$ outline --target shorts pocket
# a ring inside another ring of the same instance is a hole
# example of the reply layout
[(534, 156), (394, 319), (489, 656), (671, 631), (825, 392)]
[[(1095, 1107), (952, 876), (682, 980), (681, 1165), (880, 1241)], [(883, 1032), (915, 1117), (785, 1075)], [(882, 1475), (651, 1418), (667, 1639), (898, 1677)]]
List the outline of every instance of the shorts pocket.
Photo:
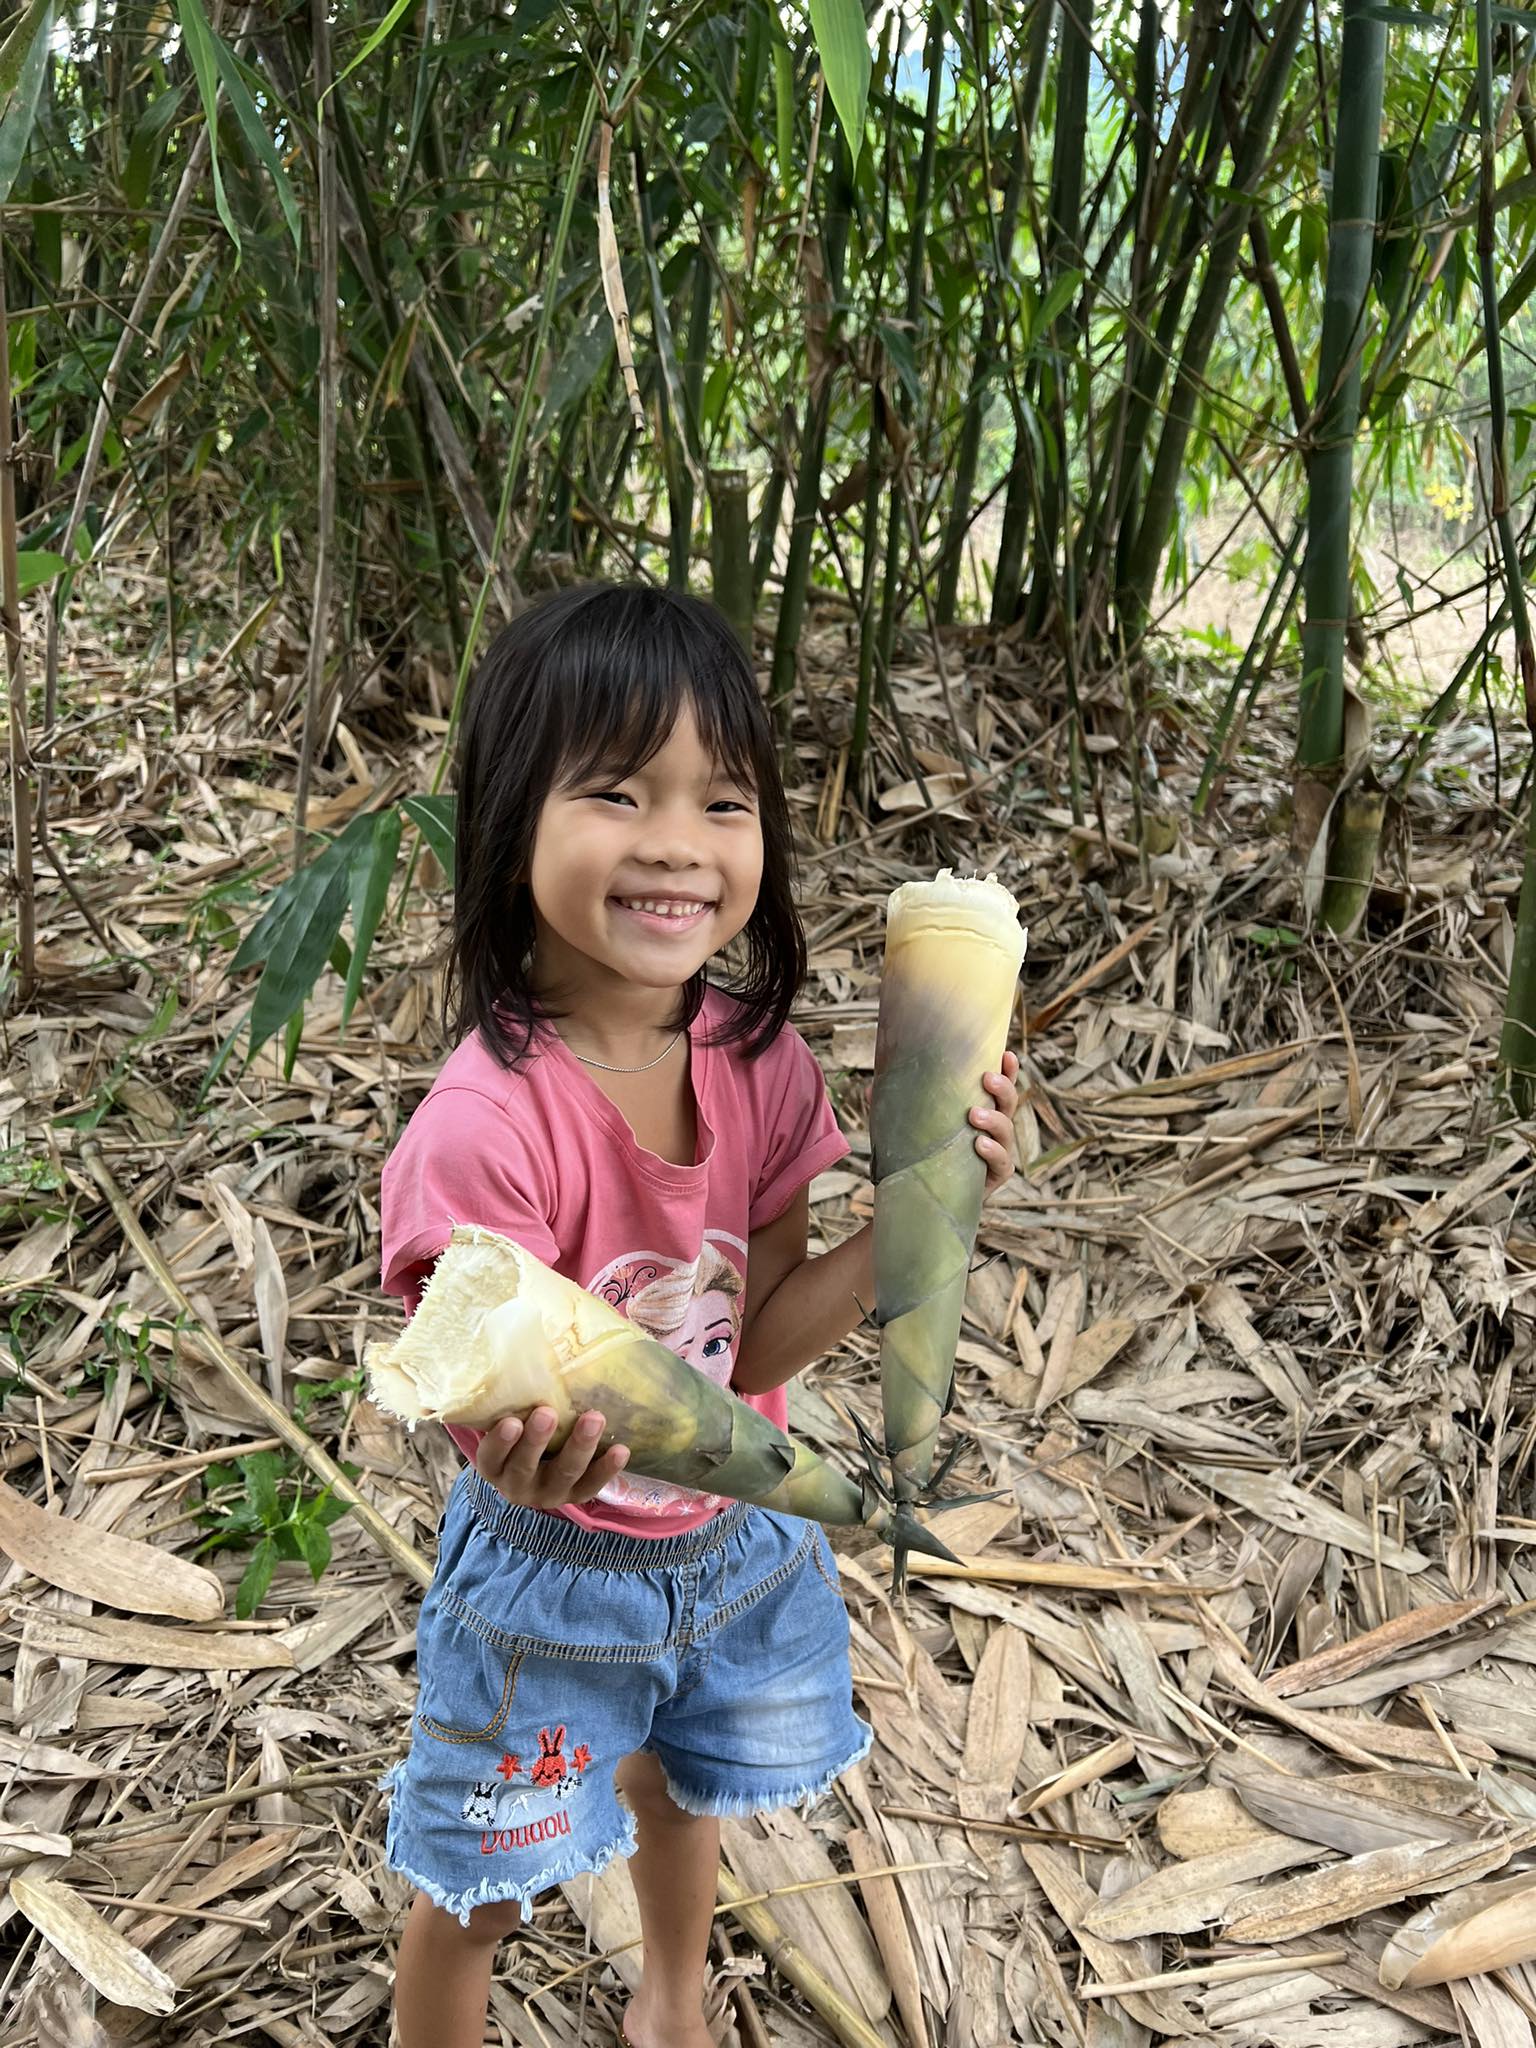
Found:
[(468, 1745), (496, 1742), (510, 1714), (525, 1653), (523, 1649), (489, 1643), (469, 1629), (453, 1628), (449, 1644), (437, 1633), (428, 1667), (423, 1673), (415, 1725), (432, 1739), (445, 1744)]
[(841, 1602), (843, 1596), (838, 1573), (830, 1548), (824, 1533), (818, 1524), (816, 1528), (812, 1555), (815, 1566), (822, 1579)]

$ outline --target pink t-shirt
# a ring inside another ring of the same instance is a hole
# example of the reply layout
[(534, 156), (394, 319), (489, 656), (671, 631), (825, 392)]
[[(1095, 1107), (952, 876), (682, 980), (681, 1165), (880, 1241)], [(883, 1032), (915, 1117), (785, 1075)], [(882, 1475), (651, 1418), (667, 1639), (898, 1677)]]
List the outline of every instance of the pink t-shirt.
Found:
[[(779, 1217), (798, 1190), (849, 1150), (831, 1110), (820, 1069), (802, 1038), (788, 1027), (753, 1060), (739, 1046), (704, 1042), (729, 1014), (729, 999), (711, 990), (690, 1032), (691, 1074), (697, 1113), (697, 1163), (678, 1167), (641, 1148), (627, 1121), (556, 1035), (545, 1030), (518, 1073), (501, 1067), (475, 1033), (452, 1052), (385, 1163), (381, 1187), (382, 1283), (414, 1312), (424, 1282), (456, 1223), (483, 1225), (519, 1243), (557, 1271), (608, 1301), (722, 1386), (730, 1383), (745, 1308), (749, 1235)], [(588, 1528), (657, 1537), (679, 1534), (718, 1513), (721, 1498), (624, 1473), (590, 1503), (557, 1511)], [(787, 1418), (785, 1389), (743, 1397), (782, 1429)], [(472, 1461), (480, 1433), (450, 1425), (455, 1442)]]

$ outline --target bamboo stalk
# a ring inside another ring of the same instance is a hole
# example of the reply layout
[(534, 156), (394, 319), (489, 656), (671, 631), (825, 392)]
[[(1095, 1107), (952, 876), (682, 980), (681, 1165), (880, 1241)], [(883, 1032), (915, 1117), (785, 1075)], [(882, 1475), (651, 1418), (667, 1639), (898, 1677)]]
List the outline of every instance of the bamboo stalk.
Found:
[(925, 1576), (1002, 1584), (1037, 1585), (1111, 1592), (1134, 1592), (1161, 1598), (1200, 1598), (1229, 1588), (1205, 1584), (1197, 1585), (1142, 1577), (1128, 1567), (1107, 1567), (1056, 1561), (977, 1558), (952, 1563), (941, 1558), (914, 1557), (909, 1569)]
[(734, 627), (750, 659), (753, 654), (754, 612), (749, 512), (749, 485), (746, 473), (738, 469), (708, 471), (711, 529), (710, 539), (713, 599)]
[(36, 799), (36, 773), (28, 736), (27, 689), (20, 630), (15, 455), (5, 270), (8, 251), (2, 218), (0, 214), (0, 623), (5, 639), (8, 688), (12, 857), (17, 943), (17, 985), (14, 999), (23, 1006), (31, 1002), (37, 988), (35, 875), (33, 855), (33, 816)]
[(991, 398), (1003, 326), (1003, 293), (1009, 277), (1028, 156), (1022, 137), (1011, 123), (1003, 133), (1001, 152), (1009, 168), (1000, 214), (994, 223), (989, 216), (993, 242), (992, 262), (983, 291), (981, 314), (958, 446), (955, 455), (949, 514), (940, 556), (935, 608), (940, 624), (953, 623), (965, 548), (972, 521), (971, 506), (987, 402)]
[(1173, 518), (1197, 406), (1209, 359), (1222, 323), (1247, 224), (1255, 206), (1251, 195), (1260, 181), (1280, 107), (1291, 82), (1294, 53), (1306, 18), (1306, 0), (1281, 0), (1239, 145), (1234, 151), (1231, 177), (1235, 195), (1223, 208), (1210, 237), (1205, 274), (1187, 328), (1140, 519), (1122, 577), (1120, 611), (1129, 633), (1138, 635), (1144, 625)]
[(514, 490), (520, 470), (538, 384), (538, 374), (547, 349), (559, 279), (592, 130), (598, 116), (600, 96), (595, 84), (586, 100), (578, 126), (570, 172), (566, 180), (550, 258), (545, 268), (547, 283), (542, 294), (538, 324), (513, 423), (490, 552), (465, 638), (446, 730), (429, 791), (438, 794), (449, 765), (499, 556), (504, 546)]
[(79, 1475), (85, 1485), (102, 1485), (133, 1478), (170, 1476), (177, 1473), (190, 1473), (215, 1463), (282, 1447), (285, 1439), (271, 1436), (119, 1466), (92, 1470)]
[(630, 409), (631, 422), (636, 435), (645, 433), (646, 417), (635, 370), (629, 312), (611, 206), (611, 159), (613, 135), (612, 122), (606, 119), (600, 124), (597, 182), (597, 222), (601, 273), (605, 299), (614, 331), (616, 355)]
[[(1327, 276), (1311, 454), (1308, 465), (1308, 545), (1303, 574), (1305, 597), (1298, 755), (1302, 773), (1332, 770), (1343, 753), (1343, 661), (1350, 602), (1351, 518), (1354, 447), (1360, 404), (1362, 345), (1373, 253), (1387, 29), (1367, 0), (1344, 0), (1336, 151), (1331, 195)], [(1297, 847), (1303, 858), (1311, 846)]]
[(293, 860), (296, 870), (304, 860), (308, 802), (314, 755), (320, 739), (330, 620), (335, 534), (337, 427), (339, 407), (339, 359), (338, 206), (334, 122), (326, 117), (332, 67), (328, 0), (310, 0), (316, 118), (318, 265), (316, 312), (320, 343), (316, 396), (318, 416), (318, 490), (316, 548), (303, 717), (293, 810)]
[(831, 410), (834, 360), (825, 347), (825, 330), (832, 308), (841, 292), (849, 231), (852, 190), (848, 168), (848, 145), (835, 128), (827, 219), (821, 239), (824, 265), (818, 289), (822, 301), (817, 311), (808, 311), (808, 326), (819, 323), (823, 339), (810, 364), (810, 379), (793, 500), (790, 540), (776, 627), (768, 700), (781, 739), (787, 738), (798, 671), (798, 642), (804, 618), (813, 543), (820, 515), (821, 471)]
[(1345, 1950), (1329, 1950), (1293, 1957), (1240, 1958), (1215, 1964), (1165, 1972), (1130, 1981), (1079, 1985), (1077, 1995), (1084, 1998), (1115, 1997), (1200, 1983), (1222, 1983), (1268, 1976), (1284, 1976), (1312, 1970), (1320, 1970), (1348, 1960), (1349, 1952)]
[[(1093, 0), (1079, 0), (1062, 11), (1055, 120), (1045, 246), (1040, 265), (1042, 295), (1068, 271), (1082, 265), (1083, 207), (1088, 129), (1088, 104), (1093, 55)], [(1058, 521), (1069, 500), (1069, 451), (1058, 436), (1065, 409), (1062, 389), (1070, 374), (1068, 362), (1078, 330), (1076, 314), (1059, 313), (1045, 336), (1038, 409), (1050, 417), (1058, 437), (1054, 462), (1046, 462), (1036, 477), (1027, 461), (1014, 478), (1034, 503), (1034, 554), (1028, 617), (1031, 630), (1041, 631), (1053, 600), (1058, 542), (1070, 547), (1070, 536), (1058, 534)], [(1015, 566), (1010, 558), (1006, 570), (1001, 555), (994, 590), (993, 623), (1006, 623), (1018, 610)], [(1017, 525), (1025, 513), (1012, 488), (1004, 526)]]
[[(859, 655), (853, 721), (846, 761), (858, 785), (868, 741), (879, 638), (875, 599), (879, 554), (879, 511), (887, 459), (887, 412), (890, 398), (883, 380), (890, 368), (883, 344), (876, 338), (869, 343), (872, 355), (868, 438), (865, 460), (866, 478), (861, 511), (858, 640)], [(876, 303), (884, 302), (886, 286), (886, 259), (889, 248), (891, 200), (896, 181), (896, 122), (887, 125), (875, 289)], [(886, 57), (891, 101), (895, 103), (901, 58), (898, 14), (894, 10), (888, 20)], [(824, 828), (824, 837), (836, 836), (836, 807)], [(842, 791), (841, 783), (834, 793), (840, 807)]]
[[(1536, 739), (1536, 658), (1518, 548), (1510, 511), (1506, 447), (1507, 418), (1494, 244), (1495, 154), (1492, 73), (1492, 28), (1490, 0), (1475, 0), (1480, 158), (1477, 249), (1489, 391), (1491, 459), (1491, 509), (1499, 539), (1507, 605), (1513, 627), (1526, 721)], [(1524, 871), (1499, 1048), (1499, 1062), (1508, 1098), (1518, 1114), (1525, 1115), (1536, 1101), (1536, 797), (1529, 804)]]
[[(927, 90), (921, 146), (915, 185), (909, 207), (906, 291), (904, 314), (907, 333), (917, 336), (927, 269), (927, 228), (933, 181), (943, 83), (944, 11), (935, 3), (930, 8), (924, 51)], [(904, 512), (899, 489), (890, 493), (874, 670), (877, 682), (888, 677), (894, 642)], [(911, 400), (898, 382), (895, 407), (900, 425), (900, 444), (894, 448), (896, 481), (907, 461), (910, 444)]]
[(754, 1902), (731, 1872), (722, 1864), (719, 1871), (719, 1895), (768, 1960), (797, 1988), (828, 2025), (845, 2048), (883, 2048), (881, 2037), (830, 1983), (760, 1902)]

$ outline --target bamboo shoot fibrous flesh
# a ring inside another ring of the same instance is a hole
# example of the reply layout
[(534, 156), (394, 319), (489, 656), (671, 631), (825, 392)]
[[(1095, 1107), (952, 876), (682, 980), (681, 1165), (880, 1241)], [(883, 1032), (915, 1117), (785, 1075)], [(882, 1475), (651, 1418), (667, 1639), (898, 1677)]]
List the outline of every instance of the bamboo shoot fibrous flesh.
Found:
[(456, 1227), (403, 1334), (390, 1345), (370, 1345), (366, 1359), (372, 1400), (409, 1424), (429, 1418), (484, 1431), (501, 1419), (547, 1405), (558, 1417), (549, 1450), (559, 1449), (579, 1415), (595, 1409), (606, 1418), (599, 1446), (628, 1445), (630, 1471), (834, 1525), (866, 1525), (887, 1540), (947, 1558), (947, 1548), (912, 1518), (891, 1508), (868, 1483), (857, 1485), (813, 1452), (794, 1443), (764, 1416), (635, 1326), (614, 1308), (552, 1270), (526, 1250), (487, 1228)]
[[(901, 885), (889, 898), (871, 1108), (876, 1314), (880, 1329), (883, 1420), (891, 1489), (898, 1506), (922, 1500), (932, 1472), (939, 1426), (949, 1404), (958, 1334), (987, 1173), (968, 1112), (987, 1102), (982, 1073), (1001, 1069), (1026, 941), (1013, 898), (993, 877), (963, 880), (944, 869), (934, 881)], [(904, 1558), (897, 1545), (898, 1584)]]

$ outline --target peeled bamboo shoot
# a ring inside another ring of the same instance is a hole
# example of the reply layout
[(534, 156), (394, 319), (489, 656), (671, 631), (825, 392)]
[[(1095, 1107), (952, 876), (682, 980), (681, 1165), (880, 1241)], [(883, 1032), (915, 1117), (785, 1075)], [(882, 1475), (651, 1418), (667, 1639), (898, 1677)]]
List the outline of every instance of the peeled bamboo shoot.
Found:
[(880, 1329), (883, 1420), (892, 1486), (898, 1505), (920, 1499), (932, 1471), (938, 1429), (949, 1402), (961, 1315), (986, 1178), (968, 1112), (987, 1101), (981, 1075), (1001, 1068), (1026, 941), (1012, 896), (993, 879), (961, 879), (944, 869), (933, 882), (904, 884), (889, 898), (871, 1108), (876, 1309)]
[(370, 1345), (366, 1358), (372, 1400), (411, 1425), (429, 1418), (485, 1431), (499, 1420), (546, 1404), (559, 1418), (549, 1449), (559, 1449), (579, 1415), (594, 1409), (606, 1418), (599, 1449), (617, 1443), (630, 1447), (630, 1471), (834, 1525), (865, 1525), (895, 1543), (947, 1558), (947, 1548), (908, 1515), (893, 1511), (868, 1485), (861, 1488), (620, 1314), (510, 1241), (486, 1228), (456, 1227), (403, 1334), (390, 1345)]

